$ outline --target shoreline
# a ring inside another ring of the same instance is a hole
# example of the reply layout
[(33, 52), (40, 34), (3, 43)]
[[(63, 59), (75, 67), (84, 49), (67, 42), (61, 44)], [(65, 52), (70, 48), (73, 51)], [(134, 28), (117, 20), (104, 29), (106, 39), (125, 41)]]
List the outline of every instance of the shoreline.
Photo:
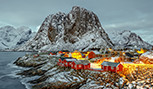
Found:
[[(43, 54), (38, 57), (34, 58), (31, 56), (30, 55), (24, 56), (20, 58), (14, 62), (17, 66), (27, 67), (31, 68), (30, 69), (23, 71), (19, 73), (16, 74), (19, 75), (29, 78), (28, 77), (40, 76), (40, 78), (31, 80), (27, 82), (33, 84), (32, 89), (50, 88), (67, 88), (72, 89), (76, 88), (83, 89), (87, 89), (92, 87), (92, 84), (89, 84), (93, 82), (96, 84), (95, 88), (97, 87), (101, 88), (100, 87), (104, 86), (105, 88), (109, 88), (109, 87), (105, 85), (98, 85), (102, 83), (102, 81), (97, 84), (96, 83), (96, 82), (100, 81), (96, 79), (99, 78), (102, 76), (103, 76), (107, 79), (106, 75), (111, 77), (110, 75), (118, 76), (119, 78), (119, 75), (115, 73), (105, 72), (102, 73), (102, 72), (86, 70), (76, 70), (69, 68), (61, 67), (57, 65), (57, 60), (58, 62), (59, 57), (53, 56), (51, 56)], [(113, 80), (114, 83), (119, 83), (118, 80)], [(111, 86), (115, 88), (117, 88), (117, 86), (113, 85)], [(94, 77), (97, 76), (97, 78)], [(110, 84), (109, 81), (108, 84)], [(120, 78), (122, 78), (121, 76)]]

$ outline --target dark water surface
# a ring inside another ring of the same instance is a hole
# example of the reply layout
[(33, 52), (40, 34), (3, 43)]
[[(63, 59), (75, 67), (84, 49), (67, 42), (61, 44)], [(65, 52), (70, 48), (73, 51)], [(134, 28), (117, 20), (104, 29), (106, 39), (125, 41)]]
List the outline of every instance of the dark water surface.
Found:
[(13, 66), (13, 62), (19, 57), (25, 56), (24, 55), (28, 52), (0, 52), (0, 89), (26, 89), (22, 82), (21, 81), (20, 77), (16, 76), (15, 73), (21, 70), (23, 69), (20, 67), (18, 67), (14, 65)]

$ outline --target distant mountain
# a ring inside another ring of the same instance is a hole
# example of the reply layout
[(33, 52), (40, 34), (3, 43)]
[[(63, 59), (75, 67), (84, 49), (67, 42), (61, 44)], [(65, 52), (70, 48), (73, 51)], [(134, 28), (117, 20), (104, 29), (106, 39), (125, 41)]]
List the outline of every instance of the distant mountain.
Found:
[(33, 37), (34, 33), (32, 33), (31, 29), (27, 27), (25, 27), (23, 26), (16, 29), (14, 27), (10, 26), (3, 26), (5, 27), (1, 27), (0, 30), (0, 49), (3, 50), (9, 49), (13, 49), (17, 47), (22, 45), (31, 38)]
[(153, 41), (152, 41), (149, 43), (153, 45)]
[(152, 45), (153, 45), (153, 38), (152, 40), (153, 36), (151, 38), (151, 35), (147, 41), (149, 43)]
[(54, 51), (63, 50), (67, 50), (72, 51), (78, 49), (76, 50), (81, 50), (85, 51), (90, 49), (91, 48), (111, 47), (113, 47), (113, 44), (109, 38), (107, 34), (102, 27), (97, 16), (92, 12), (87, 10), (88, 9), (81, 8), (77, 6), (74, 6), (71, 11), (67, 14), (63, 13), (60, 12), (54, 15), (50, 15), (45, 19), (36, 35), (33, 40), (27, 42), (25, 45), (18, 49), (19, 50), (32, 50), (36, 51), (41, 50), (50, 50)]
[(109, 31), (108, 33), (110, 38), (115, 45), (115, 46), (119, 47), (128, 48), (144, 48), (148, 49), (152, 48), (152, 45), (148, 43), (143, 40), (142, 39), (141, 37), (134, 33), (130, 31), (126, 30), (122, 31)]
[(52, 15), (49, 15), (44, 21), (36, 34), (33, 39), (30, 40), (25, 43), (26, 44), (14, 50), (19, 51), (33, 51), (46, 50), (50, 50), (45, 47), (50, 47), (51, 43), (48, 38), (48, 31), (50, 20), (51, 22)]

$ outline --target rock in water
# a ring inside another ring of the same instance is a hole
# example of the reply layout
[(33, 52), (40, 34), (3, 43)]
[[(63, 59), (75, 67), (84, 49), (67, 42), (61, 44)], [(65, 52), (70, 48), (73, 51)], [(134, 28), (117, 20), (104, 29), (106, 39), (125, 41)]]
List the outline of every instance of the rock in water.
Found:
[(98, 18), (94, 13), (83, 8), (77, 7), (79, 6), (74, 6), (71, 11), (67, 14), (63, 13), (60, 12), (54, 15), (50, 15), (45, 19), (40, 28), (37, 34), (34, 39), (26, 44), (27, 45), (23, 47), (25, 51), (26, 50), (31, 49), (38, 51), (39, 50), (53, 50), (51, 51), (67, 50), (72, 51), (77, 50), (81, 50), (86, 51), (91, 48), (114, 47), (113, 46), (113, 44), (106, 33), (105, 32), (100, 23)]

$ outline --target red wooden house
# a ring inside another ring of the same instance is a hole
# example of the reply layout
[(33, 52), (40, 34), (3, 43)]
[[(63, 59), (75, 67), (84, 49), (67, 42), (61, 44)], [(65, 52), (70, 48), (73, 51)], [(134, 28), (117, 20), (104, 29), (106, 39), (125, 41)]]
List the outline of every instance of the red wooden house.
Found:
[(96, 54), (92, 51), (88, 54), (87, 58), (92, 59), (90, 58), (95, 58), (96, 56)]
[(84, 69), (84, 65), (80, 62), (82, 61), (77, 60), (79, 61), (73, 61), (71, 64), (71, 68), (78, 70), (80, 69)]
[(71, 63), (74, 61), (77, 61), (77, 59), (71, 58), (66, 58), (66, 60), (65, 58), (63, 62), (64, 66), (69, 67), (71, 67)]
[(83, 65), (84, 65), (84, 69), (89, 69), (90, 67), (90, 62), (87, 60), (80, 60)]
[(61, 51), (59, 51), (58, 54), (63, 54), (63, 52)]
[(56, 55), (56, 52), (50, 52), (49, 55)]
[(59, 61), (59, 63), (63, 63), (65, 58), (60, 58)]
[(123, 70), (123, 65), (119, 63), (111, 62), (104, 61), (101, 65), (101, 69), (104, 69), (102, 70), (107, 71), (118, 72)]
[(70, 64), (71, 68), (78, 70), (81, 69), (89, 69), (90, 67), (90, 62), (87, 60), (76, 60), (78, 61), (74, 61)]
[(74, 60), (70, 65), (71, 68), (74, 69), (75, 64)]

